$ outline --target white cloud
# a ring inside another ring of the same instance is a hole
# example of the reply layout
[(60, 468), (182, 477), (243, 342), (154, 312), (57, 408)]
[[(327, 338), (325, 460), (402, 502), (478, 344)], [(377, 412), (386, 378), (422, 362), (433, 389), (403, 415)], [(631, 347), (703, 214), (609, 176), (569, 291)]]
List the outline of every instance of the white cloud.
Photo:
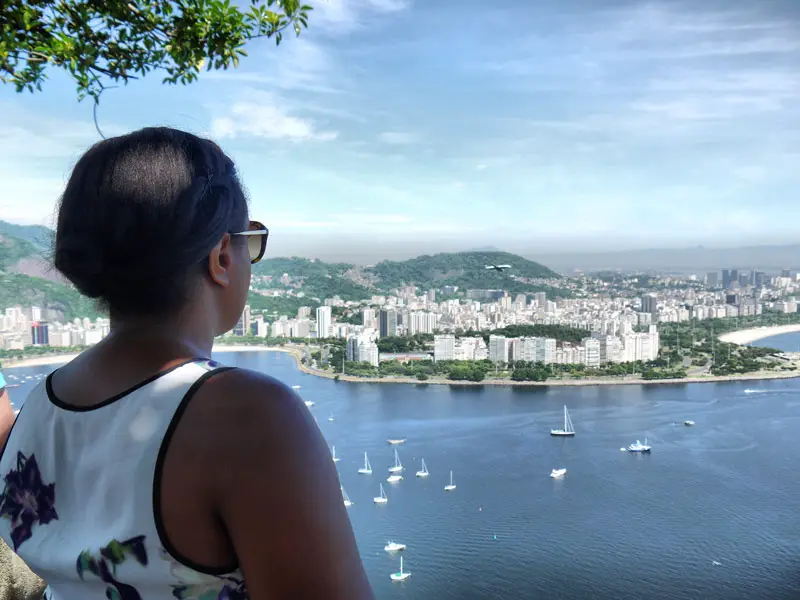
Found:
[(331, 141), (337, 137), (337, 132), (328, 130), (319, 130), (312, 120), (290, 115), (286, 110), (279, 106), (277, 100), (269, 95), (261, 94), (256, 98), (235, 102), (224, 116), (217, 117), (212, 120), (211, 131), (213, 136), (219, 138), (233, 138), (247, 136), (287, 140), (295, 142), (308, 141)]
[(407, 145), (414, 144), (420, 141), (420, 136), (412, 132), (392, 131), (388, 131), (380, 133), (378, 137), (381, 142), (393, 145)]
[(477, 164), (475, 167), (476, 170), (481, 171), (487, 169), (487, 166), (488, 165), (480, 163), (482, 164)]
[(313, 4), (313, 9), (309, 19), (310, 27), (317, 27), (322, 31), (331, 31), (335, 33), (346, 33), (361, 26), (371, 13), (387, 13), (399, 11), (410, 7), (410, 2), (402, 0), (320, 0)]
[[(63, 191), (72, 166), (89, 146), (101, 139), (91, 121), (53, 118), (38, 114), (11, 103), (0, 103), (0, 218), (22, 223), (53, 225), (55, 205)], [(100, 123), (106, 136), (122, 134), (123, 129), (111, 123)]]

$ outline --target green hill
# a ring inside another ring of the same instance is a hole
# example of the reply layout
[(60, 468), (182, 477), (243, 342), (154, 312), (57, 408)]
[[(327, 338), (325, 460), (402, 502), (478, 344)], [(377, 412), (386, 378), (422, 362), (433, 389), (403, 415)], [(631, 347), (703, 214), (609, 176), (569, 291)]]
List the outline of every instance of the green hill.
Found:
[[(534, 280), (560, 278), (557, 273), (540, 264), (509, 253), (487, 250), (479, 251), (426, 255), (403, 261), (383, 261), (373, 266), (365, 267), (347, 263), (328, 263), (320, 260), (297, 257), (280, 257), (266, 259), (255, 265), (253, 287), (257, 290), (290, 290), (293, 295), (274, 298), (251, 292), (249, 301), (255, 310), (277, 311), (281, 314), (292, 314), (301, 306), (317, 306), (321, 300), (339, 295), (343, 300), (362, 300), (404, 285), (414, 285), (423, 290), (440, 288), (447, 285), (457, 286), (461, 289), (503, 289), (513, 294), (546, 291), (556, 295), (569, 296), (568, 292), (556, 288), (551, 280), (545, 284)], [(60, 280), (52, 281), (45, 267), (53, 232), (42, 226), (20, 226), (0, 221), (0, 310), (19, 304), (33, 304), (61, 311), (66, 319), (99, 316), (94, 302), (83, 297), (71, 286)], [(509, 264), (512, 268), (502, 273), (484, 269), (488, 264)]]
[(48, 252), (54, 235), (54, 231), (46, 227), (39, 225), (34, 225), (30, 226), (14, 224), (0, 220), (0, 236), (10, 236), (27, 242), (33, 246), (36, 251), (44, 253)]
[[(510, 291), (525, 288), (517, 279), (560, 278), (559, 274), (540, 264), (506, 252), (482, 251), (473, 252), (445, 253), (423, 256), (403, 261), (383, 261), (368, 270), (376, 276), (383, 288), (390, 288), (406, 285), (415, 285), (428, 288), (434, 288), (448, 285), (476, 289), (505, 289)], [(486, 265), (499, 265), (508, 264), (511, 268), (503, 272), (485, 269)]]

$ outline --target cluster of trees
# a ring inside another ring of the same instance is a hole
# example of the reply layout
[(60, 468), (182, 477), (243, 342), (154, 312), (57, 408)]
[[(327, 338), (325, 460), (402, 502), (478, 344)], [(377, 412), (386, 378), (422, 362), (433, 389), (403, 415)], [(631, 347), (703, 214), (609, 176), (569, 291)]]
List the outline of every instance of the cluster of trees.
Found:
[(521, 325), (511, 325), (490, 331), (470, 331), (456, 330), (456, 337), (483, 337), (488, 345), (490, 335), (500, 335), (511, 338), (520, 337), (538, 337), (551, 338), (555, 339), (559, 342), (567, 342), (578, 345), (585, 338), (591, 336), (587, 330), (561, 325), (555, 325), (533, 324), (531, 325), (523, 324)]
[(0, 361), (5, 360), (19, 360), (41, 356), (61, 354), (69, 354), (78, 353), (84, 350), (85, 346), (54, 347), (48, 346), (40, 346), (29, 346), (21, 350), (0, 349)]
[(306, 306), (314, 309), (321, 305), (319, 301), (309, 297), (298, 298), (294, 296), (265, 296), (256, 292), (251, 291), (248, 295), (248, 302), (253, 312), (264, 312), (270, 315), (281, 315), (292, 316), (297, 315), (299, 308)]
[(380, 353), (407, 353), (420, 352), (430, 348), (434, 338), (433, 334), (425, 334), (420, 333), (410, 336), (397, 336), (378, 338), (376, 341)]

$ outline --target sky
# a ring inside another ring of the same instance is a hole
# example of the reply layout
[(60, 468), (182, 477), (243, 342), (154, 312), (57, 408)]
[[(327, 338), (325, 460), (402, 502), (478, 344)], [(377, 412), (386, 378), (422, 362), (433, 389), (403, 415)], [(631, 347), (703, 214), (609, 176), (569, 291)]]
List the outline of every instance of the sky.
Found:
[[(107, 136), (150, 125), (170, 125), (215, 139), (236, 162), (250, 197), (252, 216), (271, 227), (270, 253), (362, 261), (489, 247), (526, 254), (695, 246), (720, 247), (797, 242), (800, 204), (800, 4), (794, 0), (661, 1), (583, 0), (536, 2), (528, 0), (316, 0), (307, 31), (278, 45), (268, 41), (252, 43), (238, 70), (204, 73), (192, 86), (162, 86), (158, 74), (105, 93), (98, 111), (99, 125)], [(73, 82), (55, 69), (39, 94), (20, 93), (0, 84), (0, 220), (52, 225), (55, 205), (73, 164), (84, 150), (98, 139), (90, 101), (78, 102)]]

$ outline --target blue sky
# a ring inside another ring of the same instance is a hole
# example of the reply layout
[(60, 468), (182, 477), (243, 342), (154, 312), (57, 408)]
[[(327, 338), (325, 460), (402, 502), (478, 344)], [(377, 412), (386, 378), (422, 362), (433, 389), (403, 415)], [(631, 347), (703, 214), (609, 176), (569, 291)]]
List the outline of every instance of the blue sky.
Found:
[[(796, 242), (800, 216), (800, 4), (792, 0), (674, 2), (483, 0), (318, 0), (307, 32), (276, 47), (270, 42), (254, 43), (238, 71), (205, 74), (190, 87), (162, 86), (158, 75), (106, 93), (98, 112), (106, 135), (154, 124), (172, 125), (215, 138), (236, 160), (251, 197), (251, 213), (272, 228), (271, 252), (366, 260), (427, 252), (493, 246), (534, 256), (539, 253), (655, 247), (714, 246)], [(54, 70), (41, 95), (19, 94), (0, 86), (0, 218), (25, 223), (51, 223), (54, 204), (74, 161), (96, 138), (89, 102), (77, 103), (72, 82)]]

